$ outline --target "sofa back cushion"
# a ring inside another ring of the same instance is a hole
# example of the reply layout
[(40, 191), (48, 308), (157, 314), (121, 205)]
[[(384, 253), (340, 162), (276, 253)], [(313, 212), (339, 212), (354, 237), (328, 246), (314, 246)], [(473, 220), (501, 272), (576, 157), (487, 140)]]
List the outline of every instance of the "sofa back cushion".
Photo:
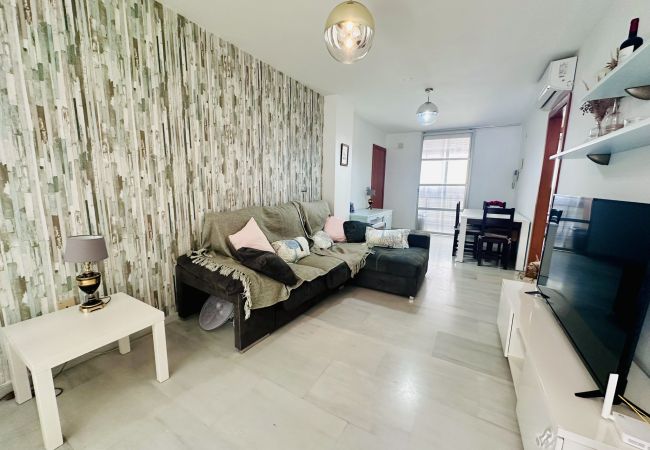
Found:
[(327, 219), (330, 215), (330, 211), (328, 203), (323, 200), (318, 201), (308, 202), (295, 202), (299, 209), (305, 223), (305, 230), (309, 237), (311, 237), (317, 232), (323, 230)]
[(286, 239), (293, 239), (298, 236), (305, 236), (304, 229), (296, 206), (292, 202), (270, 207), (251, 207), (233, 211), (215, 212), (208, 212), (205, 216), (201, 240), (201, 246), (226, 256), (233, 257), (233, 251), (229, 241), (228, 236), (237, 232), (243, 228), (251, 218), (255, 220), (269, 242)]

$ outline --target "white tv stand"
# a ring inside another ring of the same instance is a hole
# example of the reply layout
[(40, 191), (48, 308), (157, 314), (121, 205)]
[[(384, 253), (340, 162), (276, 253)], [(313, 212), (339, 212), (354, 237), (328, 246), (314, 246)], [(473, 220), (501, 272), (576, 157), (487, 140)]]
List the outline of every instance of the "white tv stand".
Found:
[(517, 398), (516, 411), (523, 443), (526, 450), (540, 449), (557, 450), (606, 450), (621, 449), (630, 450), (635, 448), (621, 442), (614, 423), (601, 417), (602, 399), (586, 399), (574, 397), (576, 392), (591, 391), (597, 387), (544, 299), (524, 293), (535, 290), (535, 285), (517, 281), (503, 280), (497, 322), (503, 348), (509, 363)]

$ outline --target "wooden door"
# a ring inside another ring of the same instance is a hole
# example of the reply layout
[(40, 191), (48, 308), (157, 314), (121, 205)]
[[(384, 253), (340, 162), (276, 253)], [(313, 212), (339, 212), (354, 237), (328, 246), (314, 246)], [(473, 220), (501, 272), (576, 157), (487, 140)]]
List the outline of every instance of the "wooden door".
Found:
[(563, 150), (568, 121), (571, 95), (567, 94), (552, 110), (549, 115), (544, 155), (536, 205), (532, 226), (528, 256), (528, 263), (539, 260), (542, 255), (543, 244), (552, 197), (556, 192), (561, 164), (561, 160), (550, 160), (551, 156)]
[(375, 195), (373, 198), (373, 208), (383, 208), (384, 196), (385, 173), (386, 157), (386, 149), (377, 145), (373, 145), (371, 179), (371, 189), (375, 190)]

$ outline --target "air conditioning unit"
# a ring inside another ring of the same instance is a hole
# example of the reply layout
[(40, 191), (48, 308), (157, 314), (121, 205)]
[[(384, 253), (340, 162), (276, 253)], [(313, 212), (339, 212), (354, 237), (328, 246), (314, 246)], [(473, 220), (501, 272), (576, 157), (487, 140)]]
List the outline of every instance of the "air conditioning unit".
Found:
[(571, 57), (550, 62), (545, 71), (540, 81), (540, 89), (537, 102), (538, 109), (549, 110), (555, 105), (560, 93), (573, 90), (574, 80), (577, 61), (577, 57)]

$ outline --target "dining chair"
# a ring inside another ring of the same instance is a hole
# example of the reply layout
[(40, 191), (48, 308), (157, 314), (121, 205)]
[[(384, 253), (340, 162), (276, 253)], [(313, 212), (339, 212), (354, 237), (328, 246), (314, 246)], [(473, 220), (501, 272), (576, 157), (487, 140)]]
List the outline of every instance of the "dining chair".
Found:
[[(463, 244), (463, 251), (467, 251), (469, 250), (473, 252), (476, 246), (476, 238), (481, 230), (474, 225), (468, 223), (466, 227), (466, 234), (465, 241)], [(452, 252), (452, 256), (456, 256), (459, 242), (458, 241), (460, 229), (460, 222), (461, 202), (459, 201), (456, 205), (453, 247)], [(471, 236), (473, 238), (470, 240), (466, 239)]]
[(483, 204), (483, 210), (487, 207), (495, 207), (506, 208), (506, 202), (504, 201), (496, 200), (493, 200), (489, 201), (484, 201)]
[[(512, 247), (515, 208), (488, 207), (484, 208), (480, 231), (477, 239), (476, 256), (478, 265), (481, 266), (486, 257), (497, 259), (497, 264), (500, 262), (503, 268), (507, 269), (508, 264)], [(493, 250), (496, 244), (497, 250)]]

